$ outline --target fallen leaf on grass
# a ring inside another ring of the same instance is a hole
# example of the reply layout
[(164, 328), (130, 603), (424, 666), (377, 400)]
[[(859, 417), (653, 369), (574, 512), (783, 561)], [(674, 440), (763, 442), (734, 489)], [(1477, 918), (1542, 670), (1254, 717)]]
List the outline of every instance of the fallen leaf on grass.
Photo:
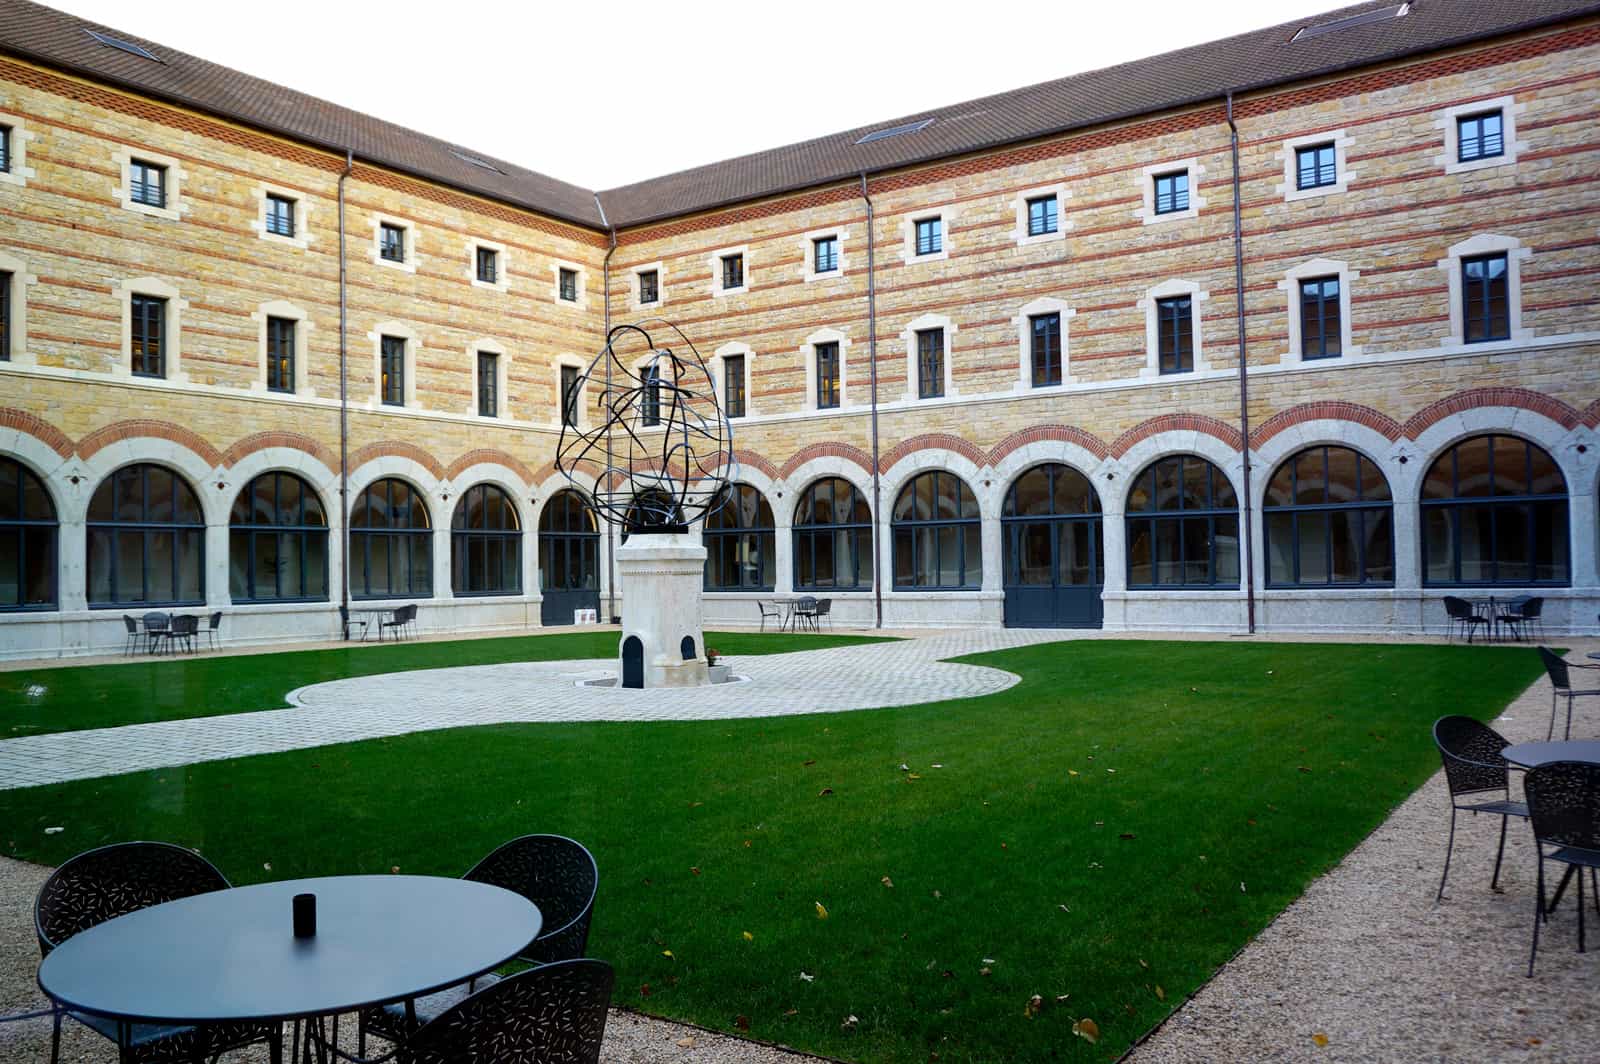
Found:
[(909, 780), (919, 780), (922, 778), (920, 774), (912, 772), (908, 774), (906, 778)]
[(642, 998), (648, 998), (651, 994), (651, 989), (650, 984), (646, 983), (641, 984), (639, 993)]
[(662, 955), (670, 959), (675, 959), (674, 953), (669, 949), (662, 951)]
[(818, 792), (818, 797), (832, 796), (834, 792), (832, 788), (824, 788)]
[(701, 870), (697, 867), (691, 867), (690, 872), (691, 870), (692, 875), (697, 876), (701, 875)]
[(803, 981), (809, 983), (814, 981), (815, 976), (806, 972), (802, 971), (799, 974), (799, 978)]
[(46, 835), (53, 835), (62, 833), (65, 828), (58, 826), (54, 826), (52, 827), (48, 827), (43, 830)]
[(1076, 770), (1068, 769), (1069, 776), (1078, 776), (1079, 772)]
[(855, 1029), (859, 1023), (858, 1017), (853, 1014), (846, 1016), (841, 1023), (841, 1029), (845, 1031), (850, 1031)]
[(892, 889), (894, 885), (890, 877), (886, 875), (881, 878), (881, 882), (884, 887)]
[(1097, 1025), (1092, 1019), (1083, 1018), (1073, 1024), (1072, 1031), (1075, 1035), (1083, 1038), (1093, 1044), (1097, 1043), (1100, 1033)]
[(816, 764), (816, 759), (809, 759), (803, 762), (803, 767), (809, 767)]
[(1031, 1019), (1039, 1013), (1044, 1004), (1042, 996), (1038, 994), (1034, 994), (1028, 1000), (1026, 1004), (1024, 1013), (1025, 1017)]
[(1136, 838), (1135, 833), (1127, 832), (1119, 833), (1119, 838), (1123, 840), (1132, 840)]
[(985, 966), (980, 968), (979, 975), (983, 977), (986, 977), (992, 974), (991, 967)]
[(753, 937), (752, 933), (748, 931), (745, 931), (741, 933), (745, 941), (753, 941)]
[(1065, 904), (1059, 904), (1058, 907), (1062, 912), (1071, 913), (1070, 907)]
[(1163, 987), (1161, 985), (1157, 984), (1154, 989), (1155, 994), (1159, 1000), (1164, 1001), (1166, 1000), (1166, 994)]
[(734, 1022), (736, 1029), (743, 1031), (749, 1031), (750, 1027), (750, 1022), (748, 1017), (744, 1015), (740, 1015), (736, 1017)]
[(1149, 966), (1147, 962), (1141, 958), (1136, 960), (1141, 968), (1148, 970)]
[(819, 920), (827, 920), (829, 913), (824, 905), (820, 901), (814, 902), (817, 916)]

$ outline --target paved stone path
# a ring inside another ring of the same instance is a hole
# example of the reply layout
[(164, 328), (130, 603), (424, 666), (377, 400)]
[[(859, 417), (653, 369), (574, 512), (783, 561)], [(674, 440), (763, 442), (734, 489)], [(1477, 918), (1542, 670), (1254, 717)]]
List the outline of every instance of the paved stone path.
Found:
[(962, 630), (912, 639), (736, 659), (733, 672), (749, 681), (702, 688), (642, 691), (584, 686), (581, 681), (613, 674), (615, 664), (606, 660), (517, 663), (391, 673), (315, 684), (289, 693), (290, 708), (17, 738), (0, 742), (0, 790), (463, 726), (524, 722), (707, 720), (869, 709), (993, 694), (1019, 682), (1019, 677), (1003, 670), (946, 661), (960, 655), (1069, 638), (1074, 633), (1033, 630)]

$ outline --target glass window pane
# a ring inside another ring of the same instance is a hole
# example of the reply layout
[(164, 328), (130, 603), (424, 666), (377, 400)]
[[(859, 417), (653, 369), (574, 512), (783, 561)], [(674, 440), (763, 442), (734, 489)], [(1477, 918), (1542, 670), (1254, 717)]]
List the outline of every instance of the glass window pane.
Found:
[(1394, 543), (1392, 509), (1373, 509), (1364, 511), (1362, 529), (1364, 537), (1365, 559), (1364, 577), (1367, 582), (1390, 584), (1394, 579)]
[(1457, 497), (1485, 497), (1491, 494), (1490, 465), (1490, 445), (1491, 437), (1483, 436), (1464, 441), (1455, 448), (1457, 468)]
[(1269, 512), (1265, 515), (1267, 579), (1270, 586), (1291, 586), (1295, 583), (1294, 564), (1294, 533), (1295, 515), (1284, 512)]
[(1303, 585), (1327, 584), (1329, 563), (1328, 550), (1330, 532), (1327, 512), (1314, 511), (1297, 514), (1298, 542), (1299, 581)]
[(1154, 539), (1156, 583), (1165, 585), (1178, 586), (1184, 582), (1184, 572), (1182, 562), (1182, 528), (1180, 520), (1162, 519), (1152, 522)]
[(1328, 469), (1327, 484), (1328, 501), (1332, 503), (1346, 503), (1359, 501), (1361, 486), (1360, 457), (1355, 451), (1340, 447), (1328, 447), (1326, 451)]
[(983, 559), (981, 543), (981, 526), (976, 523), (963, 525), (961, 531), (963, 538), (963, 560), (965, 585), (969, 587), (981, 587), (983, 579)]
[(1533, 541), (1534, 579), (1541, 581), (1564, 582), (1570, 579), (1568, 551), (1568, 502), (1562, 500), (1532, 503), (1534, 522)]
[(1330, 564), (1332, 582), (1338, 584), (1355, 584), (1361, 582), (1362, 574), (1360, 556), (1362, 537), (1362, 510), (1343, 510), (1327, 514), (1328, 534), (1328, 559)]
[(1527, 494), (1529, 485), (1528, 474), (1529, 447), (1523, 440), (1501, 436), (1491, 438), (1491, 456), (1493, 467), (1493, 494), (1498, 495), (1518, 495)]
[(960, 528), (956, 526), (940, 526), (937, 530), (937, 573), (935, 584), (941, 587), (960, 587), (962, 583), (960, 564)]
[(1324, 472), (1324, 459), (1327, 449), (1318, 447), (1309, 449), (1300, 453), (1295, 460), (1295, 489), (1294, 502), (1298, 505), (1315, 505), (1329, 501)]
[(1154, 580), (1153, 556), (1154, 550), (1153, 536), (1149, 521), (1143, 520), (1136, 521), (1130, 520), (1126, 530), (1129, 546), (1129, 584), (1135, 586), (1149, 586)]
[(113, 600), (123, 602), (138, 602), (144, 600), (145, 539), (143, 532), (134, 531), (116, 533), (116, 582)]
[(1237, 514), (1214, 517), (1213, 524), (1215, 567), (1215, 579), (1218, 584), (1235, 584), (1239, 582), (1240, 562), (1239, 519)]
[(174, 565), (177, 552), (176, 533), (167, 531), (145, 533), (148, 554), (147, 573), (147, 598), (153, 602), (173, 601), (178, 595), (174, 579)]

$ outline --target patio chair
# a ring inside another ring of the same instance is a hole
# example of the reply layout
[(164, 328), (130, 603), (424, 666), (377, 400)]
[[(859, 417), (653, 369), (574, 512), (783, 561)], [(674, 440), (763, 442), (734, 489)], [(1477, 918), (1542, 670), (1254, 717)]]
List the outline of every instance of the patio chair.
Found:
[[(520, 960), (537, 966), (579, 958), (585, 954), (599, 875), (593, 856), (579, 842), (560, 835), (523, 835), (502, 845), (464, 874), (463, 879), (498, 886), (527, 898), (539, 908), (544, 922), (540, 935), (517, 953)], [(403, 1042), (423, 1026), (483, 987), (500, 980), (493, 972), (470, 982), (424, 997), (361, 1010), (358, 1023), (358, 1055), (365, 1056), (365, 1040), (369, 1033), (394, 1042)]]
[(341, 631), (345, 640), (349, 640), (352, 629), (359, 629), (361, 641), (365, 641), (371, 622), (370, 617), (363, 615), (353, 618), (348, 607), (341, 605), (339, 609), (341, 624)]
[(199, 628), (199, 618), (193, 615), (177, 615), (172, 618), (169, 626), (164, 633), (165, 642), (173, 648), (175, 653), (180, 647), (191, 653), (195, 652)]
[(1457, 815), (1460, 810), (1501, 816), (1501, 831), (1490, 889), (1498, 889), (1498, 874), (1502, 865), (1508, 817), (1528, 817), (1527, 804), (1509, 800), (1508, 767), (1501, 753), (1510, 743), (1493, 729), (1471, 717), (1454, 715), (1440, 718), (1433, 727), (1434, 739), (1442, 757), (1451, 804), (1451, 820), (1445, 860), (1436, 902), (1442, 902), (1451, 860)]
[(146, 641), (146, 648), (149, 653), (158, 653), (169, 630), (171, 621), (170, 615), (164, 612), (152, 611), (144, 614), (141, 619)]
[(207, 620), (207, 626), (204, 631), (208, 644), (208, 649), (216, 650), (218, 645), (217, 635), (223, 615), (222, 611), (215, 611), (210, 614)]
[(814, 627), (819, 629), (825, 620), (828, 628), (832, 628), (831, 615), (831, 609), (832, 601), (829, 597), (817, 600), (813, 621)]
[(505, 1064), (516, 1061), (550, 1064), (595, 1064), (599, 1060), (615, 976), (611, 966), (600, 960), (574, 959), (527, 970), (494, 983), (458, 1003), (416, 1032), (412, 1039), (398, 1048), (396, 1064)]
[(1559, 699), (1566, 698), (1567, 712), (1564, 739), (1570, 739), (1573, 704), (1576, 697), (1600, 696), (1600, 688), (1579, 690), (1573, 689), (1571, 670), (1580, 669), (1586, 671), (1585, 676), (1600, 669), (1600, 663), (1588, 664), (1569, 662), (1547, 647), (1539, 646), (1538, 651), (1552, 685), (1552, 709), (1550, 725), (1547, 731), (1547, 741), (1553, 738), (1553, 731), (1557, 713)]
[(1477, 611), (1469, 601), (1453, 596), (1446, 596), (1443, 600), (1447, 615), (1447, 639), (1453, 639), (1456, 631), (1462, 631), (1470, 644), (1479, 625), (1488, 628), (1491, 624), (1491, 618)]
[(756, 604), (760, 615), (761, 632), (764, 632), (766, 623), (770, 619), (775, 621), (781, 630), (783, 623), (783, 613), (777, 603), (765, 600), (757, 600)]
[(815, 597), (805, 596), (796, 601), (791, 616), (796, 627), (804, 626), (816, 631), (818, 601)]
[(1543, 597), (1525, 597), (1508, 603), (1506, 609), (1497, 616), (1497, 621), (1510, 629), (1516, 639), (1520, 640), (1537, 628), (1539, 636), (1543, 638), (1542, 611), (1544, 601)]
[[(35, 925), (41, 956), (46, 956), (70, 937), (115, 917), (162, 903), (229, 888), (229, 882), (216, 867), (191, 850), (161, 842), (129, 842), (105, 846), (79, 854), (62, 864), (41, 886), (35, 905)], [(282, 1060), (282, 1025), (269, 1023), (228, 1023), (188, 1026), (133, 1024), (119, 1055), (120, 1063), (201, 1060), (250, 1044), (266, 1041), (274, 1064)], [(56, 1007), (50, 1061), (59, 1062), (62, 1020), (66, 1016), (114, 1041), (119, 1041), (119, 1021)]]
[(391, 615), (390, 620), (380, 621), (380, 642), (382, 639), (384, 630), (393, 630), (396, 641), (408, 632), (408, 626), (415, 617), (417, 608), (414, 604), (408, 604), (395, 609)]
[(130, 615), (123, 615), (126, 632), (124, 655), (128, 656), (137, 651), (144, 637), (139, 621)]
[(1596, 907), (1600, 911), (1600, 884), (1596, 880), (1596, 869), (1600, 867), (1600, 764), (1584, 762), (1550, 762), (1529, 770), (1524, 781), (1538, 858), (1537, 888), (1533, 940), (1528, 973), (1531, 978), (1536, 960), (1540, 925), (1549, 919), (1545, 901), (1545, 860), (1553, 860), (1564, 864), (1577, 881), (1578, 951), (1585, 952), (1584, 871), (1588, 871)]

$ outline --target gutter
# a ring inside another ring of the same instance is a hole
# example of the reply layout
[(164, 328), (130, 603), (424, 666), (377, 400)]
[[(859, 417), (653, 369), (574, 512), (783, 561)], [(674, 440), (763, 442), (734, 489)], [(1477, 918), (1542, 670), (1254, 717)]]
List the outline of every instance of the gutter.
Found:
[(884, 575), (879, 546), (881, 515), (881, 490), (878, 391), (878, 368), (876, 334), (876, 303), (874, 233), (875, 209), (869, 193), (867, 171), (859, 173), (861, 195), (866, 207), (867, 282), (869, 367), (871, 422), (872, 502), (871, 544), (874, 564), (873, 585), (876, 630), (883, 628), (883, 609), (882, 586)]
[(349, 638), (350, 574), (349, 568), (350, 548), (350, 525), (348, 449), (349, 435), (347, 324), (346, 194), (346, 182), (353, 172), (353, 151), (347, 148), (345, 166), (338, 179), (337, 191), (338, 207), (339, 345), (340, 457), (340, 497), (341, 527), (340, 548), (342, 637)]
[[(599, 194), (595, 193), (594, 198), (602, 223), (606, 227), (610, 244), (603, 261), (603, 291), (604, 337), (609, 345), (611, 325), (611, 293), (609, 279), (610, 263), (618, 245), (615, 228), (608, 222)], [(610, 622), (617, 617), (616, 602), (614, 546), (614, 523), (608, 520), (606, 524), (607, 592), (606, 623)], [(606, 396), (609, 403), (612, 384), (611, 375), (612, 359), (608, 357), (606, 361)], [(612, 465), (611, 436), (608, 430), (606, 441), (606, 464), (608, 471)], [(565, 410), (566, 396), (559, 396), (558, 400)]]
[(1225, 97), (1226, 119), (1230, 132), (1234, 266), (1236, 293), (1236, 321), (1238, 350), (1239, 414), (1241, 437), (1243, 508), (1243, 546), (1241, 564), (1246, 594), (1248, 634), (1256, 633), (1256, 609), (1253, 564), (1254, 556), (1250, 446), (1251, 437), (1248, 406), (1247, 338), (1246, 332), (1241, 207), (1241, 184), (1238, 129), (1234, 119), (1234, 92), (1230, 89)]

